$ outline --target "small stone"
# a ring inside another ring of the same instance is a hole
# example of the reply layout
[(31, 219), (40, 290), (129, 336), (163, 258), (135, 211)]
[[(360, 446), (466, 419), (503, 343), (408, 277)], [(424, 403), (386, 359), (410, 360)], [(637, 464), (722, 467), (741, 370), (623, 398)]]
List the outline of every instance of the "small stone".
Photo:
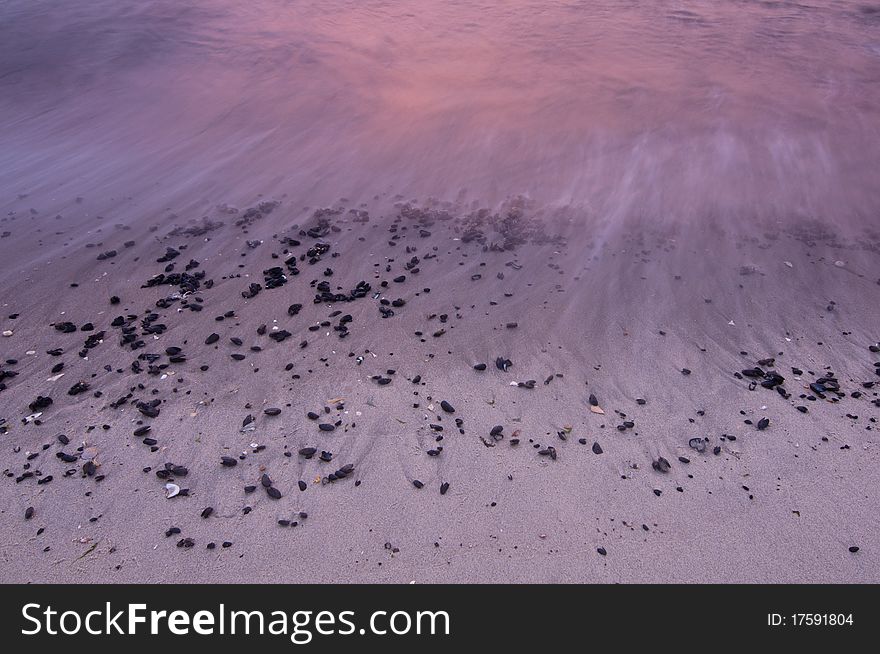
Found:
[(671, 466), (668, 460), (661, 456), (656, 460), (653, 461), (652, 464), (653, 469), (657, 471), (662, 473), (666, 473), (670, 470)]

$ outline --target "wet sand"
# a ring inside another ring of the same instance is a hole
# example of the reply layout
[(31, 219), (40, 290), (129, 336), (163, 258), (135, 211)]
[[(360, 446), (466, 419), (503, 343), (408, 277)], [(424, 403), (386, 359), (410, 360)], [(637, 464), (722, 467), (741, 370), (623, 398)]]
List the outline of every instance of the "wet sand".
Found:
[[(877, 581), (876, 356), (876, 280), (866, 275), (876, 263), (878, 242), (840, 243), (798, 233), (770, 233), (716, 249), (724, 234), (621, 233), (594, 252), (565, 236), (565, 220), (531, 234), (526, 221), (465, 220), (458, 211), (407, 210), (403, 218), (332, 212), (318, 239), (300, 233), (325, 219), (295, 219), (283, 204), (243, 229), (234, 225), (246, 212), (216, 217), (225, 224), (204, 236), (169, 236), (169, 227), (105, 228), (90, 247), (44, 249), (4, 285), (4, 357), (17, 359), (5, 384), (4, 578), (9, 581), (757, 581)], [(197, 291), (182, 297), (178, 286), (141, 287), (172, 264), (176, 273), (193, 259), (204, 276)], [(738, 374), (768, 357), (784, 379), (785, 397)], [(289, 281), (246, 300), (241, 296), (273, 266), (282, 266)], [(345, 296), (362, 280), (372, 287), (363, 299), (315, 302), (316, 281)], [(166, 499), (165, 463), (186, 467), (188, 474), (169, 478), (190, 494)], [(819, 399), (809, 385), (832, 370), (842, 392)], [(25, 229), (3, 241), (8, 257), (32, 245), (34, 236)], [(114, 317), (123, 315), (143, 348), (123, 344)], [(39, 394), (54, 401), (27, 424), (28, 406)], [(331, 246), (314, 264), (298, 259), (318, 242)], [(333, 453), (330, 463), (297, 454), (307, 446)], [(166, 331), (145, 334), (143, 319), (152, 312)], [(260, 483), (265, 472), (282, 496), (273, 500)], [(135, 403), (156, 401), (160, 413), (145, 417)], [(329, 484), (326, 477), (348, 463), (354, 472)], [(156, 262), (169, 246), (182, 253), (169, 264)], [(165, 349), (179, 347), (186, 360), (173, 364)], [(79, 351), (97, 330), (105, 333), (94, 348)], [(351, 316), (344, 339), (336, 329), (342, 314)], [(300, 273), (292, 276), (283, 261), (293, 254)], [(67, 393), (80, 380), (89, 388), (73, 397)], [(69, 320), (78, 331), (63, 334), (56, 327)], [(254, 416), (253, 431), (239, 430), (248, 415)], [(279, 343), (270, 337), (283, 329), (292, 335)], [(63, 377), (55, 379), (50, 368), (62, 361)], [(499, 357), (513, 362), (505, 372), (495, 364)], [(99, 253), (114, 249), (118, 255), (98, 262)], [(192, 551), (174, 546), (191, 537)], [(202, 299), (203, 311), (183, 309)], [(701, 453), (692, 438), (706, 439)]]
[[(197, 58), (186, 48), (254, 34), (243, 15), (241, 34), (215, 31), (219, 19), (201, 4), (174, 15), (165, 2), (111, 16), (127, 29), (103, 31), (95, 16), (76, 17), (114, 75), (62, 54), (37, 36), (67, 36), (67, 26), (39, 22), (14, 2), (18, 24), (39, 26), (32, 53), (55, 53), (43, 65), (19, 53), (4, 69), (0, 166), (0, 332), (0, 453), (0, 580), (10, 582), (880, 582), (877, 417), (880, 413), (880, 242), (876, 105), (866, 82), (879, 73), (874, 54), (843, 48), (825, 56), (826, 74), (781, 76), (798, 92), (761, 112), (740, 112), (755, 95), (729, 85), (731, 102), (695, 126), (661, 109), (656, 125), (635, 120), (657, 97), (632, 90), (582, 119), (549, 87), (509, 112), (487, 110), (511, 102), (503, 79), (475, 102), (424, 103), (424, 89), (403, 95), (392, 43), (368, 48), (353, 58), (388, 55), (387, 69), (369, 61), (375, 97), (344, 94), (350, 68), (326, 34), (379, 19), (358, 13), (294, 20), (280, 8), (260, 52), (288, 60), (283, 35), (306, 33), (319, 73), (278, 69), (244, 46)], [(144, 47), (150, 57), (125, 57), (117, 35), (172, 39), (181, 50)], [(823, 106), (827, 86), (803, 82), (858, 71), (835, 102)], [(829, 13), (818, 16), (852, 36), (870, 33), (872, 13), (859, 11), (858, 30)], [(254, 69), (251, 88), (235, 83), (242, 58)], [(299, 97), (288, 84), (328, 79)], [(727, 19), (696, 2), (709, 26)], [(190, 21), (207, 26), (188, 42), (182, 28)], [(807, 51), (807, 34), (795, 30), (789, 45)], [(614, 124), (615, 108), (630, 115), (629, 128)], [(481, 50), (462, 57), (490, 67)], [(486, 83), (478, 69), (463, 85)], [(201, 74), (232, 63), (224, 76)]]

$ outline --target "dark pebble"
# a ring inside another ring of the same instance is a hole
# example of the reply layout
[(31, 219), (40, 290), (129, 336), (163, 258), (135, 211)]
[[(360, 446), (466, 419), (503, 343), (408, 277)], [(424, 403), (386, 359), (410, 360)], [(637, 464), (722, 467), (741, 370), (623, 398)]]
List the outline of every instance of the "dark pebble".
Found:
[(671, 466), (668, 460), (661, 456), (656, 460), (653, 461), (652, 464), (653, 469), (657, 471), (662, 473), (666, 473), (670, 470)]

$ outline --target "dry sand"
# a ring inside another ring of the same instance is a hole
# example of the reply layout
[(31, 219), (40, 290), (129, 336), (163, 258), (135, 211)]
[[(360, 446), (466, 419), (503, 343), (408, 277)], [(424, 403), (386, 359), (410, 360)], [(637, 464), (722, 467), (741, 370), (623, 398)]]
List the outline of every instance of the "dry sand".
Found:
[[(641, 135), (603, 122), (604, 108), (581, 120), (523, 142), (510, 135), (566, 103), (548, 102), (545, 113), (498, 112), (496, 132), (459, 102), (430, 108), (400, 90), (393, 64), (368, 81), (377, 93), (364, 97), (329, 39), (298, 46), (299, 59), (323, 66), (320, 73), (279, 71), (245, 46), (197, 59), (191, 51), (216, 25), (210, 4), (181, 9), (158, 1), (134, 11), (104, 4), (101, 14), (42, 21), (24, 3), (12, 3), (0, 100), (0, 261), (2, 388), (0, 392), (0, 582), (879, 582), (880, 562), (877, 419), (880, 407), (880, 288), (878, 208), (876, 125), (865, 133), (870, 97), (819, 124), (789, 107), (775, 107), (786, 120), (756, 123), (748, 116), (682, 130), (671, 108)], [(311, 15), (288, 30), (346, 36), (370, 16), (322, 25)], [(329, 88), (309, 88), (309, 102), (272, 83), (280, 74), (290, 84), (329, 78)], [(277, 34), (244, 32), (280, 60), (290, 53), (268, 47)], [(806, 84), (796, 96), (800, 112), (824, 95)], [(394, 46), (371, 43), (352, 57), (385, 56)], [(137, 33), (144, 60), (114, 40)], [(158, 275), (185, 273), (184, 283), (144, 286)], [(12, 39), (13, 23), (32, 36), (33, 52)], [(107, 15), (126, 29), (105, 31), (97, 27)], [(166, 499), (168, 481), (189, 492)], [(187, 42), (188, 20), (205, 28)], [(137, 409), (153, 401), (159, 411), (153, 418)], [(461, 84), (484, 85), (480, 70)], [(244, 84), (243, 59), (257, 71)], [(350, 296), (363, 280), (370, 291)]]

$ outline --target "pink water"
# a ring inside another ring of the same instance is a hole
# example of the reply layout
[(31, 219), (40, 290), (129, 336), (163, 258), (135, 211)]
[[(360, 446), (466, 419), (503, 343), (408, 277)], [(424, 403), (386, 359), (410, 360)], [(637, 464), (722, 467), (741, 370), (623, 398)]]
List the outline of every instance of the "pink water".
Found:
[(144, 210), (252, 202), (259, 195), (291, 198), (302, 205), (389, 197), (462, 199), (491, 204), (518, 193), (550, 205), (574, 205), (605, 218), (640, 216), (689, 220), (718, 215), (774, 220), (797, 216), (838, 224), (880, 221), (880, 2), (828, 0), (809, 3), (744, 0), (637, 1), (442, 1), (128, 0), (58, 1), (6, 0), (0, 8), (0, 187), (7, 197), (54, 198), (60, 205), (78, 195), (138, 198)]

